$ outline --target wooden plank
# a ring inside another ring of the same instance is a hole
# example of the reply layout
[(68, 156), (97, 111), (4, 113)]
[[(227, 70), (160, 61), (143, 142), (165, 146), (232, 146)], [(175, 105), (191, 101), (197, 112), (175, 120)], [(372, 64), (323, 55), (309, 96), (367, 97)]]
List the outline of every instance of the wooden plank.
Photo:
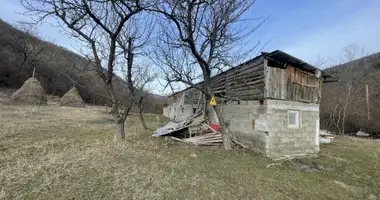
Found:
[(248, 87), (250, 87), (252, 89), (257, 88), (261, 88), (259, 87), (264, 86), (264, 81), (265, 80), (262, 79), (252, 82), (240, 84), (229, 87), (228, 90), (237, 90), (241, 88), (246, 89), (244, 90), (249, 90)]
[(183, 140), (172, 136), (170, 138), (176, 141), (183, 142), (185, 143), (186, 141)]

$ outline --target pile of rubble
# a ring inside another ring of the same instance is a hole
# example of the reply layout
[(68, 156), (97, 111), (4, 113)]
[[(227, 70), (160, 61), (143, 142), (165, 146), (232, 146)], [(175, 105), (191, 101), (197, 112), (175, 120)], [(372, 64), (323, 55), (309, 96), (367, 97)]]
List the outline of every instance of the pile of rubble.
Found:
[(184, 139), (180, 139), (175, 137), (171, 137), (171, 139), (182, 142), (187, 143), (191, 143), (197, 145), (203, 145), (207, 146), (218, 145), (221, 143), (222, 143), (222, 137), (220, 133), (208, 133), (206, 134), (197, 136), (189, 138)]
[[(154, 132), (152, 136), (156, 137), (163, 136), (170, 136), (171, 139), (182, 142), (187, 143), (191, 143), (197, 145), (208, 145), (206, 146), (214, 145), (218, 145), (222, 143), (222, 138), (221, 133), (210, 126), (207, 119), (203, 113), (197, 113), (189, 118), (185, 120), (179, 122), (175, 122), (171, 121), (164, 126), (158, 129)], [(194, 130), (199, 130), (195, 132)]]

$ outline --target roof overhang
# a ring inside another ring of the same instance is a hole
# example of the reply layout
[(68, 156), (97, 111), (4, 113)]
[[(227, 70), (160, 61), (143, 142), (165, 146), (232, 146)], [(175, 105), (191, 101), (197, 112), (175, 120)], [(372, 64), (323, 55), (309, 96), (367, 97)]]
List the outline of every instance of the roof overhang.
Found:
[(303, 70), (313, 73), (317, 73), (315, 72), (320, 70), (322, 78), (326, 80), (329, 79), (330, 81), (327, 82), (333, 82), (331, 80), (335, 79), (332, 75), (327, 72), (317, 68), (308, 63), (305, 62), (280, 50), (276, 50), (270, 53), (266, 52), (262, 52), (262, 55), (267, 58), (272, 59), (278, 62), (283, 63), (283, 67), (286, 64), (290, 64), (294, 67)]

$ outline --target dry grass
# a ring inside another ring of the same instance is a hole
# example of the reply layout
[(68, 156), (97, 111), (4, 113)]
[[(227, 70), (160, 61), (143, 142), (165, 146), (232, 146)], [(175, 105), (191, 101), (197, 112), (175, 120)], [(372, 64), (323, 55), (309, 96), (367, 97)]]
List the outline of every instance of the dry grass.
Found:
[[(323, 146), (320, 157), (284, 162), (280, 165), (273, 165), (267, 168), (273, 161), (248, 151), (240, 150), (226, 152), (218, 148), (208, 148), (189, 146), (173, 143), (160, 138), (150, 138), (150, 131), (141, 130), (136, 117), (129, 117), (127, 124), (127, 138), (125, 142), (115, 142), (113, 138), (114, 123), (111, 117), (105, 113), (104, 109), (99, 107), (75, 108), (52, 106), (39, 107), (25, 106), (0, 106), (0, 199), (377, 199), (380, 194), (380, 142), (346, 137), (337, 139), (334, 144)], [(299, 163), (316, 163), (325, 166), (328, 170), (320, 172), (307, 172), (294, 167)], [(155, 128), (159, 125), (155, 115), (146, 115), (149, 128)]]
[(73, 88), (68, 91), (60, 100), (60, 106), (75, 107), (85, 107), (85, 103), (81, 97), (78, 91), (74, 86)]
[(25, 81), (21, 88), (20, 88), (15, 92), (11, 95), (11, 103), (16, 104), (37, 105), (47, 105), (47, 101), (45, 92), (40, 82), (35, 78), (29, 78), (29, 79)]

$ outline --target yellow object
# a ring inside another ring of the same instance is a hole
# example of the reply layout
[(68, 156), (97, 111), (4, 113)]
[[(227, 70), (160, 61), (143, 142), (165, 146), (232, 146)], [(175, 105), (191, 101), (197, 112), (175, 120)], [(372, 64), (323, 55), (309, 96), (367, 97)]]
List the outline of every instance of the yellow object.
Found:
[(214, 94), (211, 98), (210, 103), (209, 101), (209, 105), (214, 106), (218, 105), (217, 104), (216, 100), (214, 96)]

